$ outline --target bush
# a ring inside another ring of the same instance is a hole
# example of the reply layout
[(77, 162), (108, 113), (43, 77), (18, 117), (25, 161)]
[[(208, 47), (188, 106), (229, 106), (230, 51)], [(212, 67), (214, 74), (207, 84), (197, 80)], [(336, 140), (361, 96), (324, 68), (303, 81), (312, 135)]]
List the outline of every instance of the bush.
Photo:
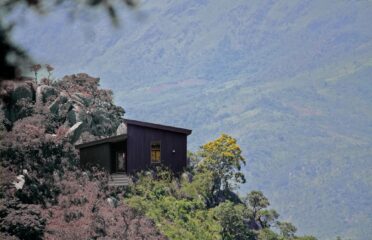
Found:
[(157, 226), (165, 235), (171, 239), (220, 239), (219, 233), (220, 229), (219, 224), (215, 221), (212, 213), (207, 210), (202, 199), (189, 197), (184, 197), (186, 192), (182, 188), (182, 184), (173, 175), (169, 170), (163, 168), (159, 168), (152, 172), (140, 173), (137, 177), (136, 184), (129, 189), (130, 194), (125, 195), (128, 199), (124, 200), (140, 214), (145, 214), (156, 222)]
[(47, 177), (42, 181), (28, 173), (25, 177), (25, 183), (22, 189), (16, 191), (15, 195), (22, 203), (29, 204), (41, 204), (45, 207), (47, 203), (57, 204), (57, 197), (61, 190), (55, 185), (54, 181)]
[(45, 227), (46, 221), (41, 215), (41, 212), (38, 206), (32, 205), (26, 205), (20, 204), (16, 206), (16, 209), (9, 208), (8, 212), (5, 217), (0, 219), (0, 230), (9, 234), (16, 236), (21, 239), (42, 239)]
[(221, 236), (222, 234), (222, 239), (231, 240), (254, 240), (255, 236), (254, 232), (250, 230), (244, 222), (244, 220), (247, 216), (245, 214), (245, 206), (241, 204), (235, 204), (229, 201), (227, 201), (220, 204), (214, 209), (216, 216), (222, 227)]

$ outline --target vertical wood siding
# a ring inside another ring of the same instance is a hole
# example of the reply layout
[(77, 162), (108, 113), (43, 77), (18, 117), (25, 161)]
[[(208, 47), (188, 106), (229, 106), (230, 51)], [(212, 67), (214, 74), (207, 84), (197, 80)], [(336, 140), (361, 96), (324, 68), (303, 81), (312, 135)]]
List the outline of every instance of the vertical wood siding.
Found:
[[(161, 141), (161, 163), (176, 172), (180, 172), (187, 164), (187, 135), (185, 134), (161, 130), (128, 124), (127, 129), (128, 129), (127, 148), (128, 164), (127, 162), (128, 172), (132, 172), (148, 168), (152, 166), (150, 152), (151, 148), (150, 147), (152, 141)], [(176, 153), (172, 153), (174, 149)]]

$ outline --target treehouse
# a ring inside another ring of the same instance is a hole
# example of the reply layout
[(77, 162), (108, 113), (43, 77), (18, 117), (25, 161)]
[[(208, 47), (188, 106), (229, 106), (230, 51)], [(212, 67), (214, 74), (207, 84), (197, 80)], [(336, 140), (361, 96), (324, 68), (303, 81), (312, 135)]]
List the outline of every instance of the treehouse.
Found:
[(148, 169), (157, 165), (164, 165), (175, 172), (179, 172), (187, 166), (187, 136), (191, 134), (191, 130), (187, 129), (133, 120), (125, 119), (123, 134), (77, 145), (75, 146), (80, 152), (80, 163), (82, 168), (92, 165), (98, 165), (104, 168), (115, 177), (142, 170)]

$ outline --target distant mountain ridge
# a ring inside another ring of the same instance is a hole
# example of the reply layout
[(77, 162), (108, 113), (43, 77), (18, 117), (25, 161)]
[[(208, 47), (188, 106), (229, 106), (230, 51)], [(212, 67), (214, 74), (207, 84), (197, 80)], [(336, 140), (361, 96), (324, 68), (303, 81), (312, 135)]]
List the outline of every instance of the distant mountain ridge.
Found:
[(248, 183), (240, 190), (262, 189), (276, 208), (306, 233), (314, 233), (322, 239), (333, 239), (338, 235), (353, 239), (367, 239), (372, 233), (370, 229), (372, 208), (368, 200), (372, 198), (371, 160), (372, 152), (372, 31), (370, 27), (372, 20), (372, 3), (368, 1), (233, 1), (143, 1), (138, 13), (124, 13), (123, 28), (115, 31), (107, 18), (84, 11), (77, 15), (77, 21), (70, 23), (62, 10), (49, 15), (47, 20), (26, 14), (29, 23), (16, 29), (14, 36), (38, 61), (52, 64), (56, 69), (56, 75), (71, 72), (88, 72), (95, 76), (100, 76), (103, 86), (113, 89), (117, 103), (126, 108), (126, 117), (193, 128), (193, 133), (189, 141), (192, 149), (224, 132), (237, 137), (248, 161), (246, 171)]

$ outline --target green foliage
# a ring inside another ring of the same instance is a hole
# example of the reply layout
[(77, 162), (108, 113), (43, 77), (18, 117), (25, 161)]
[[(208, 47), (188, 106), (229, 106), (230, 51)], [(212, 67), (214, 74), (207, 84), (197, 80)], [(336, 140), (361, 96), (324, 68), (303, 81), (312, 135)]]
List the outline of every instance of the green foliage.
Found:
[(277, 225), (279, 228), (282, 236), (289, 239), (293, 239), (295, 237), (295, 233), (297, 230), (297, 228), (292, 224), (288, 222), (278, 222)]
[(252, 212), (252, 216), (255, 221), (257, 222), (258, 226), (258, 228), (269, 228), (275, 221), (279, 216), (279, 215), (275, 210), (271, 209), (266, 209), (270, 204), (268, 200), (263, 194), (261, 191), (253, 191), (246, 195), (245, 202), (248, 207), (249, 206), (250, 211)]
[(241, 164), (245, 164), (245, 161), (241, 154), (240, 148), (235, 139), (228, 135), (222, 134), (219, 138), (206, 144), (201, 147), (200, 156), (203, 158), (197, 166), (197, 171), (204, 172), (208, 171), (212, 173), (215, 180), (215, 189), (218, 190), (222, 189), (225, 190), (230, 190), (232, 186), (231, 185), (231, 181), (235, 181), (237, 183), (244, 183), (245, 181), (244, 175), (240, 172), (241, 168)]
[(222, 239), (231, 240), (248, 240), (255, 239), (255, 234), (245, 225), (244, 219), (248, 216), (245, 216), (245, 206), (241, 204), (235, 204), (229, 201), (221, 203), (218, 207), (215, 208), (216, 215), (220, 224), (221, 224), (222, 229), (221, 233)]
[(190, 188), (196, 193), (198, 190), (187, 185), (187, 190), (182, 188), (178, 180), (174, 178), (168, 170), (158, 168), (155, 174), (149, 172), (139, 174), (137, 183), (130, 189), (129, 197), (125, 201), (139, 213), (145, 214), (156, 222), (159, 229), (167, 236), (171, 239), (219, 239), (220, 226), (214, 220), (212, 212), (207, 211), (203, 201), (199, 198), (192, 198), (190, 193), (189, 197), (184, 197)]
[(189, 151), (187, 151), (187, 158), (189, 159), (189, 163), (191, 167), (193, 167), (199, 163), (201, 159), (199, 154)]
[(272, 231), (273, 230), (267, 229), (263, 229), (259, 232), (258, 236), (258, 240), (282, 240), (279, 235)]
[(183, 199), (178, 200), (174, 197), (168, 196), (153, 202), (154, 205), (148, 213), (149, 217), (154, 219), (160, 223), (160, 229), (164, 228), (164, 233), (172, 239), (216, 239), (219, 233), (218, 225), (213, 220), (213, 216), (207, 211), (202, 209), (203, 205), (200, 201), (187, 200)]
[[(223, 134), (220, 138), (203, 146), (200, 153), (191, 155), (198, 160), (191, 172), (185, 172), (184, 175), (192, 175), (192, 180), (188, 177), (177, 178), (167, 169), (159, 167), (153, 171), (139, 173), (135, 184), (129, 187), (124, 201), (135, 209), (137, 213), (144, 214), (155, 221), (156, 225), (164, 235), (171, 239), (210, 239), (239, 240), (282, 240), (297, 239), (295, 235), (296, 228), (288, 222), (278, 223), (283, 236), (272, 231), (271, 227), (275, 226), (279, 215), (275, 210), (266, 208), (271, 204), (261, 191), (253, 191), (243, 200), (236, 196), (233, 202), (228, 200), (227, 193), (233, 199), (234, 194), (231, 190), (231, 185), (225, 183), (234, 180), (238, 180), (234, 177), (239, 171), (239, 166), (244, 160), (235, 139)], [(221, 197), (218, 193), (223, 193), (225, 198)]]
[(303, 236), (299, 237), (297, 236), (293, 239), (300, 240), (316, 240), (318, 239), (313, 236)]
[(245, 159), (242, 157), (240, 148), (235, 139), (229, 135), (223, 134), (218, 138), (200, 147), (200, 151), (198, 154), (201, 159), (195, 167), (195, 170), (212, 180), (210, 192), (208, 195), (210, 198), (206, 200), (212, 205), (218, 204), (220, 196), (230, 192), (234, 189), (237, 183), (244, 183), (245, 181), (244, 175), (241, 171), (241, 165), (245, 163)]
[(213, 178), (212, 173), (208, 172), (203, 172), (195, 175), (192, 182), (183, 182), (182, 188), (181, 190), (185, 196), (192, 198), (199, 199), (203, 200), (206, 204), (206, 205), (211, 206), (212, 204), (211, 199), (213, 199)]
[(267, 198), (265, 197), (261, 191), (253, 191), (248, 194), (246, 199), (245, 202), (250, 205), (253, 209), (255, 213), (259, 211), (264, 208), (268, 207), (269, 206), (269, 202)]

